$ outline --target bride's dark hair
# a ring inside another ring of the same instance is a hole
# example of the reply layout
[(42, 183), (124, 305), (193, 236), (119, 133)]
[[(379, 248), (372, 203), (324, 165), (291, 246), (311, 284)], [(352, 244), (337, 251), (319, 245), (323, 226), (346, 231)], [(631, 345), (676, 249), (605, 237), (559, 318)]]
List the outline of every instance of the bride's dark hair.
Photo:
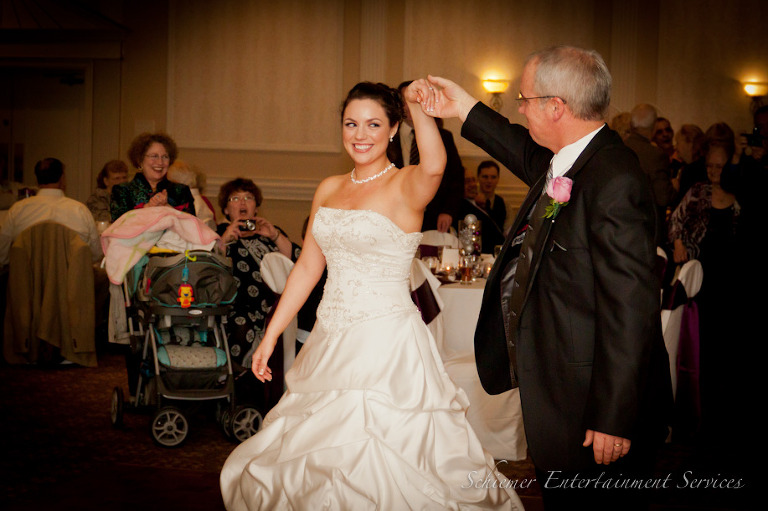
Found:
[(384, 108), (391, 126), (400, 123), (403, 119), (405, 106), (398, 90), (392, 88), (385, 84), (366, 81), (358, 83), (349, 92), (341, 107), (341, 114), (342, 120), (345, 111), (348, 105), (352, 100), (363, 99), (370, 99), (376, 101)]

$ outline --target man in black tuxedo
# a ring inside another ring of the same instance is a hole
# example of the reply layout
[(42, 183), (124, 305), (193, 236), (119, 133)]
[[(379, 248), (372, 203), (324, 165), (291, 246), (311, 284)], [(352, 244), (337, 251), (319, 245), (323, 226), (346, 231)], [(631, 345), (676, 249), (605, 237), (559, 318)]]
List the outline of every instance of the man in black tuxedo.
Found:
[[(487, 281), (475, 338), (476, 363), (481, 381), (488, 393), (497, 394), (519, 385), (527, 441), (547, 509), (632, 509), (642, 504), (646, 493), (606, 487), (607, 478), (647, 480), (651, 477), (655, 450), (665, 438), (672, 399), (668, 359), (660, 328), (659, 283), (654, 274), (656, 256), (654, 198), (636, 157), (605, 124), (602, 116), (610, 101), (611, 76), (598, 53), (566, 46), (534, 53), (526, 62), (520, 84), (519, 112), (527, 118), (528, 128), (513, 124), (447, 79), (431, 77), (437, 100), (434, 116), (461, 118), (463, 136), (479, 146), (531, 187)], [(563, 176), (573, 180), (569, 198), (556, 215), (545, 216), (553, 198), (543, 193), (548, 180)]]
[[(457, 218), (463, 197), (463, 188), (464, 170), (451, 132), (444, 129), (438, 123), (440, 135), (447, 153), (447, 162), (441, 183), (435, 196), (425, 209), (422, 231), (435, 230), (446, 233)], [(404, 115), (404, 122), (396, 134), (390, 142), (387, 152), (390, 161), (394, 163), (398, 168), (419, 163), (418, 149), (415, 143), (413, 125), (409, 114), (406, 108)], [(398, 89), (401, 93), (410, 85), (411, 81), (407, 81), (399, 84)]]

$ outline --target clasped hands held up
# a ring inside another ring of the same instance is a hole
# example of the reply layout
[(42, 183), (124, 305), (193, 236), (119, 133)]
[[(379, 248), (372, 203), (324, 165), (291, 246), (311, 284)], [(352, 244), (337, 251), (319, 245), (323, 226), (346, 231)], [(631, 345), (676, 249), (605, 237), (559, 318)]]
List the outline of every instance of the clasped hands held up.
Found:
[(458, 118), (463, 122), (472, 108), (478, 101), (453, 81), (440, 77), (429, 75), (426, 79), (415, 80), (406, 91), (406, 101), (410, 101), (420, 103), (424, 112), (432, 117), (447, 118)]

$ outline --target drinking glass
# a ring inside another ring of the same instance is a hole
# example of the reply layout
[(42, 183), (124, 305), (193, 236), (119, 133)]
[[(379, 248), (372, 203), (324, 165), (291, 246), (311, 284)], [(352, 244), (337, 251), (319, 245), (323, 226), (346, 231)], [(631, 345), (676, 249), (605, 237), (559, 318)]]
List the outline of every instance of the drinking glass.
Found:
[(474, 262), (471, 256), (462, 255), (459, 259), (459, 266), (460, 280), (461, 284), (471, 284), (473, 277)]

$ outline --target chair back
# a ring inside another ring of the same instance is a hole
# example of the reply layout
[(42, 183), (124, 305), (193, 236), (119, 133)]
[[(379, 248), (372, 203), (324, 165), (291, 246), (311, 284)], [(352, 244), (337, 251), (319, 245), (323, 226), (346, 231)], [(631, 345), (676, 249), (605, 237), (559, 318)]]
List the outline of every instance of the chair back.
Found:
[[(662, 322), (662, 329), (666, 347), (669, 355), (673, 394), (676, 395), (680, 364), (680, 346), (684, 315), (687, 306), (690, 314), (696, 314), (696, 319), (691, 318), (691, 322), (697, 324), (697, 312), (690, 302), (699, 292), (703, 278), (703, 270), (701, 264), (698, 260), (691, 260), (677, 268), (670, 288), (665, 290), (663, 299), (661, 316)], [(687, 328), (686, 333), (694, 334), (695, 339), (690, 339), (691, 335), (686, 336), (685, 358), (690, 359), (682, 364), (689, 366), (694, 363), (691, 359), (698, 360), (698, 331), (690, 332)]]
[(441, 249), (445, 248), (458, 249), (459, 243), (457, 236), (450, 232), (445, 233), (434, 230), (430, 230), (422, 233), (422, 239), (419, 248), (419, 257), (435, 257), (439, 259), (441, 256)]
[[(268, 287), (279, 297), (284, 291), (287, 279), (294, 264), (289, 258), (278, 252), (272, 252), (264, 255), (261, 262), (260, 271), (263, 280)], [(297, 320), (295, 316), (282, 333), (283, 351), (283, 365), (285, 373), (289, 370), (295, 359), (295, 344), (297, 336)]]
[(63, 225), (52, 222), (44, 222), (29, 227), (16, 237), (9, 253), (10, 258), (3, 346), (4, 356), (9, 363), (31, 363), (55, 361), (56, 355), (83, 366), (95, 367), (97, 363), (95, 347), (95, 314), (94, 277), (90, 247), (75, 231)]
[(412, 299), (421, 312), (422, 318), (427, 325), (435, 339), (438, 351), (442, 353), (443, 335), (443, 320), (441, 312), (443, 308), (443, 303), (438, 293), (438, 289), (442, 283), (433, 275), (425, 263), (419, 259), (414, 258), (412, 262), (409, 278), (409, 287)]
[(661, 283), (661, 297), (663, 300), (663, 285), (665, 281), (664, 277), (665, 275), (668, 262), (668, 258), (666, 253), (663, 248), (657, 246), (656, 269), (656, 273), (660, 283)]
[(421, 245), (434, 246), (447, 246), (451, 248), (459, 248), (459, 241), (457, 236), (449, 232), (444, 233), (436, 230), (429, 230), (422, 233)]

